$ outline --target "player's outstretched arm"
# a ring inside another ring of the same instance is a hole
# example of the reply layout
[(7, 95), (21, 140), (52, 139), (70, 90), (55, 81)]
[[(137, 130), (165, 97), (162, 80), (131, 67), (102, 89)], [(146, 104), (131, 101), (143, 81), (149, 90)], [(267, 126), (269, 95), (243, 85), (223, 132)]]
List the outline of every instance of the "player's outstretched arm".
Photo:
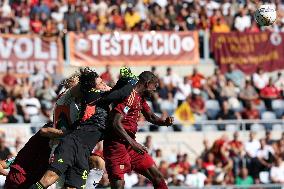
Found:
[(50, 138), (58, 138), (64, 136), (65, 133), (61, 130), (54, 128), (48, 127), (46, 128), (41, 128), (40, 131), (41, 136), (47, 137)]
[(147, 112), (143, 112), (143, 114), (146, 120), (151, 123), (155, 125), (162, 126), (169, 126), (173, 125), (174, 119), (173, 117), (168, 117), (165, 119), (163, 119), (154, 114), (152, 111), (145, 111)]
[(121, 138), (126, 140), (132, 147), (135, 151), (141, 154), (142, 154), (148, 150), (143, 146), (131, 138), (125, 130), (121, 122), (121, 121), (123, 117), (120, 113), (116, 112), (115, 112), (113, 116), (113, 121), (111, 126), (112, 126), (114, 132), (120, 136)]

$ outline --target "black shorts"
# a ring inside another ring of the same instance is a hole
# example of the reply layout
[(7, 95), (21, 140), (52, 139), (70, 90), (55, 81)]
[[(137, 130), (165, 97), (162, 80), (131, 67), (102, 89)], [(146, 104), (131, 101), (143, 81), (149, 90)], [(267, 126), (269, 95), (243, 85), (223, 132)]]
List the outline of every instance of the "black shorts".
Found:
[(65, 174), (65, 186), (73, 187), (78, 188), (84, 188), (89, 171), (89, 161), (90, 151), (87, 146), (81, 143), (77, 136), (70, 134), (62, 139), (62, 140), (58, 146), (55, 150), (54, 155), (54, 160), (50, 165), (49, 170), (56, 172), (60, 176)]

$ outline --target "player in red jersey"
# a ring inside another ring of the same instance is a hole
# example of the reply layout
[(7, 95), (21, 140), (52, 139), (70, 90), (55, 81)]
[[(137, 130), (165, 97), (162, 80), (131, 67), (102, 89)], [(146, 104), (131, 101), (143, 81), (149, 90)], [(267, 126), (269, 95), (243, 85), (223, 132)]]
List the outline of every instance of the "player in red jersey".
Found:
[(132, 92), (131, 95), (122, 102), (117, 104), (110, 114), (110, 123), (112, 130), (108, 132), (104, 142), (104, 156), (107, 170), (112, 189), (120, 188), (124, 188), (124, 174), (132, 171), (133, 170), (149, 179), (153, 184), (154, 188), (162, 189), (166, 189), (167, 186), (163, 177), (157, 168), (151, 156), (147, 153), (146, 149), (135, 140), (135, 135), (137, 131), (138, 121), (141, 112), (146, 119), (146, 120), (156, 125), (164, 125), (169, 126), (173, 124), (173, 118), (171, 117), (166, 118), (165, 120), (156, 116), (150, 109), (146, 102), (146, 98), (154, 91), (155, 91), (158, 85), (158, 78), (151, 72), (145, 71), (139, 75), (139, 80)]

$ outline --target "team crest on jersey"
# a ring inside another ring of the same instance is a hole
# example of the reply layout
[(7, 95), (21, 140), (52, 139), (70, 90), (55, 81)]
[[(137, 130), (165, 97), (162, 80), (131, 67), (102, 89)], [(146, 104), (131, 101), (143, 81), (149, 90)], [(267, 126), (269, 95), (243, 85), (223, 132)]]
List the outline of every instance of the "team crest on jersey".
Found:
[(124, 165), (120, 165), (120, 169), (122, 170), (126, 167)]
[(126, 115), (130, 109), (128, 106), (126, 106), (123, 111)]

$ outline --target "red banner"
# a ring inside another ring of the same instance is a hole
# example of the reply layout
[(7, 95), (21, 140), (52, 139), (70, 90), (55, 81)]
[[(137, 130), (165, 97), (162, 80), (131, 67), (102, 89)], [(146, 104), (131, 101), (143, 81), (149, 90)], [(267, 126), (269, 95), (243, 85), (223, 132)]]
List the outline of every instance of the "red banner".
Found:
[(42, 72), (50, 74), (58, 73), (62, 73), (63, 61), (63, 51), (62, 44), (60, 38), (53, 38), (45, 39), (38, 36), (28, 35), (16, 35), (2, 34), (0, 37), (0, 73), (6, 73), (7, 69), (12, 69), (14, 73), (19, 74), (29, 74), (34, 73), (35, 67), (36, 67)]
[(222, 71), (226, 71), (229, 64), (235, 64), (239, 69), (248, 74), (255, 72), (258, 67), (262, 67), (266, 71), (270, 72), (275, 70), (284, 68), (284, 41), (284, 34), (280, 33), (270, 33), (266, 32), (256, 33), (245, 33), (233, 32), (231, 33), (213, 33), (211, 37), (211, 49), (213, 52), (215, 61), (220, 67)]
[(133, 33), (117, 32), (102, 34), (97, 33), (93, 34), (78, 35), (74, 33), (69, 34), (70, 61), (71, 65), (78, 66), (102, 66), (108, 64), (120, 66), (125, 65), (160, 65), (197, 64), (199, 61), (198, 32), (137, 32)]

